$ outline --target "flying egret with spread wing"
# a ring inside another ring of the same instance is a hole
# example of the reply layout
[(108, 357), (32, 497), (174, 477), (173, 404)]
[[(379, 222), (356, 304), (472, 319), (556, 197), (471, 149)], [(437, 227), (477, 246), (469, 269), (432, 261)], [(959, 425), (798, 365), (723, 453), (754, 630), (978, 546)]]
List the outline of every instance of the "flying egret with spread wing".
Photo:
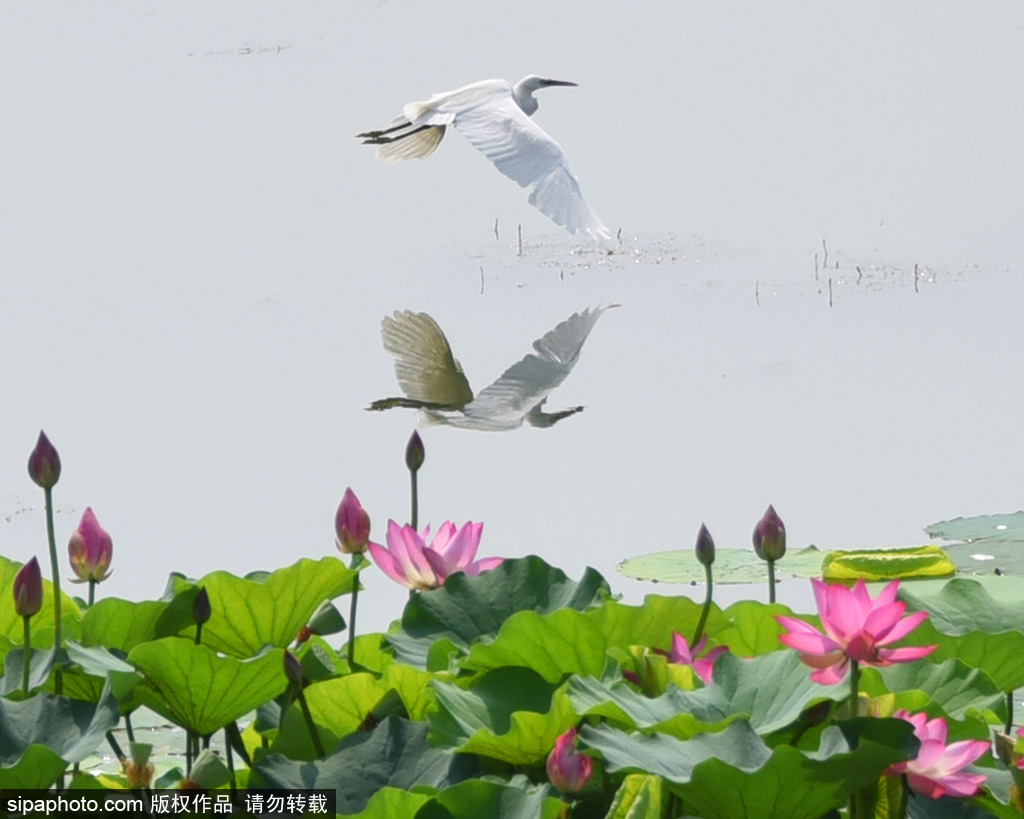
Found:
[(438, 147), (448, 125), (454, 126), (505, 175), (530, 190), (529, 202), (572, 234), (584, 233), (598, 239), (611, 237), (609, 232), (586, 201), (561, 147), (530, 118), (539, 107), (533, 92), (543, 88), (558, 86), (577, 86), (574, 82), (554, 80), (530, 75), (513, 85), (504, 80), (486, 80), (434, 95), (428, 100), (405, 105), (402, 114), (386, 128), (356, 135), (367, 144), (377, 145), (377, 158), (389, 161), (426, 158)]
[(552, 413), (542, 411), (549, 393), (561, 384), (575, 366), (584, 343), (606, 306), (598, 306), (575, 313), (533, 343), (534, 351), (511, 366), (493, 383), (474, 396), (460, 363), (454, 358), (448, 340), (434, 319), (426, 313), (398, 311), (382, 320), (381, 333), (385, 350), (395, 358), (396, 377), (406, 397), (380, 399), (371, 403), (368, 410), (382, 410), (399, 407), (420, 409), (430, 422), (462, 428), (489, 431), (511, 430), (520, 427), (524, 420), (536, 427), (548, 427), (584, 408), (579, 406)]

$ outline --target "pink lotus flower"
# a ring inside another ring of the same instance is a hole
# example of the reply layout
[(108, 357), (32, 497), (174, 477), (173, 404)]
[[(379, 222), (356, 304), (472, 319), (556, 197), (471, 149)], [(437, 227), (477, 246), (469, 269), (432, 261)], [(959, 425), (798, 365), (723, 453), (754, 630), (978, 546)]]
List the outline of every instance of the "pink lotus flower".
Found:
[(586, 786), (592, 775), (593, 761), (589, 755), (576, 753), (575, 744), (577, 729), (573, 727), (558, 737), (547, 759), (546, 768), (549, 780), (559, 791), (570, 795), (578, 793)]
[(338, 549), (344, 554), (361, 554), (365, 552), (368, 546), (370, 531), (370, 520), (368, 514), (361, 504), (353, 491), (347, 488), (336, 513), (335, 525)]
[(790, 631), (779, 636), (780, 642), (798, 651), (802, 662), (815, 670), (810, 679), (822, 684), (835, 684), (843, 680), (850, 661), (872, 666), (883, 666), (920, 659), (936, 650), (937, 645), (888, 649), (882, 647), (903, 638), (927, 617), (927, 612), (916, 612), (904, 617), (905, 603), (896, 601), (899, 580), (892, 581), (872, 600), (862, 579), (852, 589), (840, 584), (829, 584), (817, 579), (812, 579), (819, 614), (825, 633), (796, 618), (776, 615), (776, 620)]
[(41, 572), (37, 559), (33, 557), (21, 567), (15, 576), (12, 588), (16, 614), (22, 617), (31, 617), (38, 613), (42, 605), (43, 590)]
[(705, 684), (711, 683), (713, 673), (713, 667), (717, 658), (728, 651), (728, 646), (719, 646), (706, 652), (703, 657), (697, 657), (706, 649), (707, 637), (700, 637), (691, 652), (687, 639), (677, 632), (673, 632), (672, 649), (669, 658), (669, 662), (691, 666), (695, 672)]
[(112, 538), (100, 525), (91, 507), (86, 507), (78, 527), (72, 534), (68, 545), (71, 566), (78, 579), (73, 581), (78, 583), (89, 581), (101, 582), (110, 576), (109, 568), (112, 557)]
[(58, 453), (43, 431), (41, 431), (35, 447), (31, 453), (28, 463), (28, 470), (30, 478), (39, 486), (45, 489), (51, 489), (59, 479), (61, 471), (61, 465)]
[(885, 774), (891, 776), (906, 774), (909, 787), (918, 794), (934, 799), (944, 796), (959, 797), (969, 797), (978, 794), (980, 784), (987, 778), (982, 774), (968, 774), (959, 772), (990, 749), (990, 742), (982, 740), (965, 740), (946, 745), (947, 723), (943, 718), (928, 720), (925, 714), (911, 714), (901, 709), (893, 715), (914, 725), (914, 733), (922, 743), (915, 760), (893, 764), (886, 769)]
[(421, 534), (408, 525), (400, 526), (393, 521), (388, 521), (387, 536), (388, 548), (371, 542), (369, 548), (372, 557), (379, 567), (395, 581), (410, 588), (424, 590), (440, 587), (450, 575), (460, 571), (472, 576), (501, 564), (504, 559), (495, 557), (474, 561), (482, 532), (482, 523), (467, 522), (458, 530), (452, 522), (442, 524), (429, 546), (430, 526), (426, 527)]

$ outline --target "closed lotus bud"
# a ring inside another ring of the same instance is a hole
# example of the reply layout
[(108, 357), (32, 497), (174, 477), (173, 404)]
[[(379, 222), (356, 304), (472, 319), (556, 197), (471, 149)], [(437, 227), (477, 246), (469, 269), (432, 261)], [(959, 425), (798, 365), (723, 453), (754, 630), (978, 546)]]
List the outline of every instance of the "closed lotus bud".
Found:
[(290, 682), (296, 685), (301, 685), (303, 678), (303, 671), (299, 660), (294, 654), (285, 649), (283, 661), (284, 671), (285, 675)]
[(408, 442), (405, 457), (405, 461), (408, 469), (412, 472), (417, 472), (423, 465), (425, 458), (425, 449), (422, 440), (418, 434), (418, 432), (414, 430)]
[(13, 584), (13, 593), (16, 613), (23, 617), (31, 617), (38, 613), (42, 605), (43, 590), (41, 572), (37, 559), (33, 557), (16, 574)]
[(193, 617), (196, 624), (202, 625), (209, 621), (212, 613), (211, 606), (208, 594), (204, 587), (200, 589), (193, 602)]
[(102, 581), (110, 576), (109, 568), (112, 557), (112, 538), (100, 525), (91, 507), (87, 507), (76, 530), (72, 534), (68, 545), (71, 567), (79, 580), (73, 582)]
[(30, 455), (28, 463), (28, 471), (31, 478), (37, 485), (45, 489), (52, 488), (59, 480), (61, 469), (60, 459), (57, 452), (45, 434), (41, 431), (35, 447)]
[(786, 535), (784, 525), (771, 504), (766, 511), (756, 526), (753, 535), (753, 545), (756, 553), (762, 560), (780, 560), (786, 552)]
[(696, 557), (701, 564), (706, 566), (710, 566), (714, 563), (715, 557), (715, 544), (706, 526), (702, 522), (697, 538), (695, 546)]
[(361, 554), (365, 552), (369, 543), (370, 527), (370, 520), (368, 514), (362, 506), (354, 492), (349, 487), (345, 492), (336, 514), (335, 525), (338, 549), (344, 554)]
[(577, 729), (573, 727), (557, 738), (553, 749), (547, 758), (546, 769), (550, 782), (561, 792), (570, 795), (576, 794), (583, 790), (592, 777), (593, 761), (589, 755), (576, 753), (575, 744)]

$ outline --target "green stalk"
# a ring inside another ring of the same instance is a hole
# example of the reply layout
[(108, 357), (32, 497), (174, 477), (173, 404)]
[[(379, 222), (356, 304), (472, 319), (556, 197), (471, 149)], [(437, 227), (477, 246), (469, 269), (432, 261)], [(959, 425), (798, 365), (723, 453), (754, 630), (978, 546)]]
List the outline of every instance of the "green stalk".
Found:
[(233, 756), (231, 744), (231, 739), (227, 727), (224, 728), (225, 737), (225, 743), (226, 763), (230, 773), (230, 790), (232, 804), (237, 799), (237, 792), (236, 777), (233, 762)]
[[(356, 633), (356, 624), (357, 602), (359, 587), (359, 578), (357, 574), (354, 584), (351, 597), (350, 608), (350, 614), (348, 626), (349, 635), (347, 650), (347, 657), (350, 670), (354, 670), (354, 656)], [(363, 558), (362, 554), (354, 553), (351, 557), (350, 569), (356, 571), (361, 567)]]
[(1005, 733), (1009, 734), (1012, 732), (1013, 722), (1014, 700), (1013, 702), (1014, 691), (1012, 690), (1006, 693), (1006, 699), (1007, 717), (1005, 727)]
[[(55, 634), (54, 638), (56, 650), (59, 652), (62, 646), (61, 599), (59, 572), (54, 528), (52, 494), (52, 487), (44, 487), (46, 518), (54, 599), (55, 621)], [(55, 669), (55, 692), (58, 696), (62, 694), (62, 667), (58, 665)]]
[(23, 616), (24, 632), (24, 648), (22, 678), (22, 689), (24, 695), (27, 699), (29, 691), (29, 676), (31, 655), (30, 616)]
[(850, 697), (851, 717), (856, 717), (858, 714), (859, 684), (860, 669), (858, 661), (850, 659)]
[(700, 617), (692, 640), (690, 644), (691, 651), (696, 651), (695, 646), (702, 635), (704, 630), (712, 602), (713, 586), (712, 565), (705, 565), (706, 593)]
[(418, 529), (418, 496), (417, 473), (418, 470), (410, 469), (411, 487), (411, 513), (410, 524), (413, 529)]
[(767, 559), (769, 592), (768, 596), (769, 600), (769, 604), (774, 604), (776, 601), (775, 578), (774, 559)]
[(312, 719), (301, 685), (297, 687), (300, 704), (303, 715), (315, 749), (320, 759), (325, 758), (325, 753), (315, 725)]
[(92, 607), (94, 600), (96, 581), (95, 579), (90, 579), (88, 582), (88, 603), (89, 607)]

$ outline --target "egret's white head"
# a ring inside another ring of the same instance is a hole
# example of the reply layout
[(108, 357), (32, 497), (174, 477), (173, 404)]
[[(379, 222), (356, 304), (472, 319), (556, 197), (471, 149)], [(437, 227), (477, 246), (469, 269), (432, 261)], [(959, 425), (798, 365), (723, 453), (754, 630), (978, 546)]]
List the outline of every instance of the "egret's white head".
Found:
[(532, 116), (538, 108), (538, 103), (532, 94), (537, 90), (544, 88), (558, 86), (578, 86), (575, 82), (550, 79), (534, 75), (528, 75), (519, 81), (513, 88), (513, 95), (520, 108), (528, 115)]

